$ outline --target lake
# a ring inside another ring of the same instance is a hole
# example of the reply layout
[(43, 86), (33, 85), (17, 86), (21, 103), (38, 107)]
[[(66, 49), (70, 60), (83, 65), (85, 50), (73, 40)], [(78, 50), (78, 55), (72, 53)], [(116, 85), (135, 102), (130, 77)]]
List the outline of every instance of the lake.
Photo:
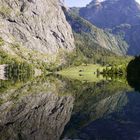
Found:
[(76, 80), (65, 77), (49, 75), (50, 76), (26, 79), (2, 80), (0, 82), (0, 139), (3, 140), (138, 140), (140, 137), (140, 95), (139, 90), (135, 89), (133, 82), (129, 78), (119, 77), (107, 78), (107, 77), (103, 80), (90, 81), (86, 80), (86, 76), (83, 80)]

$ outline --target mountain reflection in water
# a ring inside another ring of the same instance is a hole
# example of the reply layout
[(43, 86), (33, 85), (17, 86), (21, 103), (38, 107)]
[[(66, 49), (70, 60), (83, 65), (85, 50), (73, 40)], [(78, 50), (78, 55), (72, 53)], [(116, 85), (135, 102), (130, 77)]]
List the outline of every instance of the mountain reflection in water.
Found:
[(83, 140), (129, 140), (135, 140), (139, 139), (140, 135), (140, 93), (135, 91), (129, 86), (127, 81), (123, 78), (118, 78), (110, 80), (106, 80), (98, 82), (88, 82), (84, 81), (72, 80), (65, 78), (60, 77), (48, 76), (49, 77), (32, 79), (23, 82), (21, 81), (1, 81), (0, 95), (0, 139), (5, 140), (57, 140), (61, 139), (66, 140), (78, 139)]
[(59, 140), (60, 137), (64, 129), (64, 127), (69, 120), (70, 118), (73, 106), (74, 98), (70, 94), (64, 95), (63, 94), (65, 91), (64, 86), (65, 88), (65, 83), (57, 79), (52, 77), (49, 77), (45, 79), (38, 79), (26, 82), (26, 83), (19, 82), (14, 84), (10, 88), (6, 85), (8, 81), (1, 81), (2, 90), (1, 93), (0, 117), (0, 139), (3, 140), (55, 140)]

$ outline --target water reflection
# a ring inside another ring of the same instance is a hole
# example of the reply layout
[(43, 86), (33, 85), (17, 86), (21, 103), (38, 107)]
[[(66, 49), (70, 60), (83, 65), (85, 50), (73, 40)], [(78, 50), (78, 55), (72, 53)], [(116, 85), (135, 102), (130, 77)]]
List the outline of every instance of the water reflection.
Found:
[(87, 108), (87, 112), (83, 111), (77, 112), (73, 112), (73, 114), (71, 120), (67, 126), (67, 127), (63, 135), (63, 138), (77, 139), (88, 140), (94, 140), (98, 139), (109, 140), (115, 139), (116, 140), (135, 140), (139, 139), (140, 135), (140, 117), (139, 119), (140, 111), (140, 94), (136, 92), (130, 92), (122, 93), (124, 92), (120, 93), (117, 93), (113, 95), (103, 99), (96, 103), (91, 104), (91, 107), (92, 106), (89, 111)]
[(4, 88), (2, 92), (1, 90), (1, 95), (0, 118), (0, 139), (5, 140), (59, 140), (60, 137), (63, 131), (64, 127), (69, 120), (71, 115), (71, 110), (72, 112), (74, 98), (70, 95), (68, 94), (64, 95), (65, 91), (64, 86), (65, 88), (65, 83), (60, 81), (61, 80), (51, 77), (46, 78), (48, 79), (37, 79), (23, 83), (17, 83), (9, 89)]
[(0, 138), (3, 140), (57, 140), (61, 139), (66, 140), (76, 139), (85, 140), (129, 140), (135, 140), (139, 139), (140, 135), (140, 95), (138, 92), (134, 91), (132, 87), (130, 87), (127, 81), (124, 77), (115, 78), (111, 79), (106, 77), (106, 80), (101, 80), (97, 82), (90, 82), (84, 79), (83, 81), (66, 78), (59, 76), (55, 77), (50, 75), (44, 78), (40, 77), (31, 79), (11, 81), (1, 81), (0, 84), (0, 129)]

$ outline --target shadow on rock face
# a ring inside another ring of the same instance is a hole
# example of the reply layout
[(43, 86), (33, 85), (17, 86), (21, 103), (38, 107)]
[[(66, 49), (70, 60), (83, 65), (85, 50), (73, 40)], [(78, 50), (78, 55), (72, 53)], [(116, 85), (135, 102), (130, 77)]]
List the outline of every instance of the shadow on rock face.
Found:
[(128, 65), (127, 70), (127, 80), (130, 86), (134, 88), (136, 91), (140, 91), (140, 55), (139, 57), (135, 57), (135, 59), (131, 61)]

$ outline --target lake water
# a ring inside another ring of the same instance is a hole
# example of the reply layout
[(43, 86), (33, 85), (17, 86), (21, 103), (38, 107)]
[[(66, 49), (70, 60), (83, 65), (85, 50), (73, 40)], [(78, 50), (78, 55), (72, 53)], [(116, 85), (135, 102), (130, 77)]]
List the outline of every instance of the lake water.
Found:
[(116, 78), (97, 81), (93, 81), (83, 80), (84, 81), (74, 80), (58, 76), (54, 76), (50, 75), (50, 76), (34, 78), (30, 79), (18, 80), (12, 80), (0, 81), (0, 140), (136, 140), (140, 139), (140, 93), (134, 89), (135, 87), (130, 86), (132, 82), (124, 78)]

